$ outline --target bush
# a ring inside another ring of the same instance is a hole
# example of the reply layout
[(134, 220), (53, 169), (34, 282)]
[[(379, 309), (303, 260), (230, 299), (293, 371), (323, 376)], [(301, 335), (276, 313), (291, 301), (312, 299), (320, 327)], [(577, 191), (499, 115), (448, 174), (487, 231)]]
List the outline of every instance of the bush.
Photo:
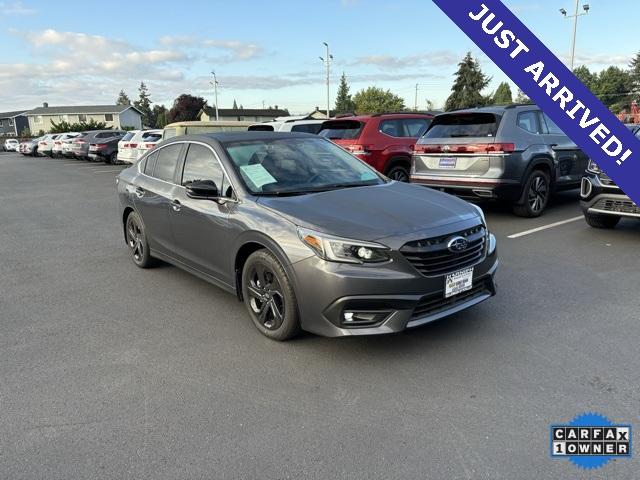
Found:
[(52, 128), (50, 129), (50, 133), (56, 133), (77, 132), (93, 130), (103, 130), (108, 129), (105, 122), (97, 122), (93, 119), (88, 122), (71, 123), (64, 121), (58, 123), (52, 122)]

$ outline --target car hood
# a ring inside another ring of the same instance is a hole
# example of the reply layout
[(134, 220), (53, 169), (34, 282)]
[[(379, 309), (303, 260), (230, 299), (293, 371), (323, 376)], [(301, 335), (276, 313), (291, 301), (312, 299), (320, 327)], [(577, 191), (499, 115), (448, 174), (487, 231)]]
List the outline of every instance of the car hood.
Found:
[(421, 186), (395, 182), (391, 182), (383, 185), (348, 188), (300, 196), (286, 197), (260, 197), (258, 203), (284, 217), (299, 226), (342, 237), (370, 241), (439, 227), (479, 217), (477, 209), (469, 203), (450, 195)]

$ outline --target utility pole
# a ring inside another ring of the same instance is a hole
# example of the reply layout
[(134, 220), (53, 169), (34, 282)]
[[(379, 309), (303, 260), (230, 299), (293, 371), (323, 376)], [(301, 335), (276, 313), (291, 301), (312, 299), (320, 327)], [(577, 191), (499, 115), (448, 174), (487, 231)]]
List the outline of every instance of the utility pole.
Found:
[(420, 84), (416, 83), (415, 88), (415, 98), (414, 107), (414, 111), (417, 111), (418, 109), (418, 95), (419, 85)]
[(218, 99), (217, 89), (218, 85), (217, 77), (216, 76), (215, 71), (210, 72), (213, 76), (213, 82), (209, 82), (214, 86), (215, 105), (216, 121), (219, 121)]
[(577, 37), (577, 32), (578, 20), (580, 16), (583, 16), (588, 14), (590, 10), (590, 4), (584, 4), (583, 7), (584, 12), (579, 14), (579, 8), (580, 0), (575, 0), (575, 15), (568, 15), (568, 12), (563, 8), (560, 9), (560, 13), (566, 18), (574, 18), (573, 35), (570, 66), (572, 71), (574, 70), (575, 62), (576, 43)]
[(330, 53), (329, 46), (327, 42), (323, 42), (326, 48), (326, 59), (322, 57), (319, 57), (322, 62), (326, 65), (326, 77), (327, 99), (327, 103), (326, 118), (330, 118), (330, 66), (333, 60), (333, 56)]

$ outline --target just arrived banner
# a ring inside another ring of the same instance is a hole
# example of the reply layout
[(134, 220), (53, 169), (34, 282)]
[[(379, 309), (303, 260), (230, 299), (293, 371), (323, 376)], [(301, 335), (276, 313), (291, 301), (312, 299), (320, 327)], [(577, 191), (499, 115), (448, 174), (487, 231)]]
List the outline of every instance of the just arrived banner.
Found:
[(636, 204), (640, 205), (640, 142), (574, 75), (500, 0), (433, 0), (436, 5), (474, 41), (495, 64), (515, 83), (604, 171), (609, 175)]

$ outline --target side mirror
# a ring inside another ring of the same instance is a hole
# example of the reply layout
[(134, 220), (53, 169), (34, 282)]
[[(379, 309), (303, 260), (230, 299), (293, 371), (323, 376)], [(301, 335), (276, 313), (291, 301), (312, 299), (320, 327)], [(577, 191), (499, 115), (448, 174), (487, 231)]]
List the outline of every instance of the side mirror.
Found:
[(200, 180), (192, 182), (186, 186), (186, 194), (191, 198), (198, 199), (217, 200), (220, 196), (218, 188), (214, 182), (210, 180)]

